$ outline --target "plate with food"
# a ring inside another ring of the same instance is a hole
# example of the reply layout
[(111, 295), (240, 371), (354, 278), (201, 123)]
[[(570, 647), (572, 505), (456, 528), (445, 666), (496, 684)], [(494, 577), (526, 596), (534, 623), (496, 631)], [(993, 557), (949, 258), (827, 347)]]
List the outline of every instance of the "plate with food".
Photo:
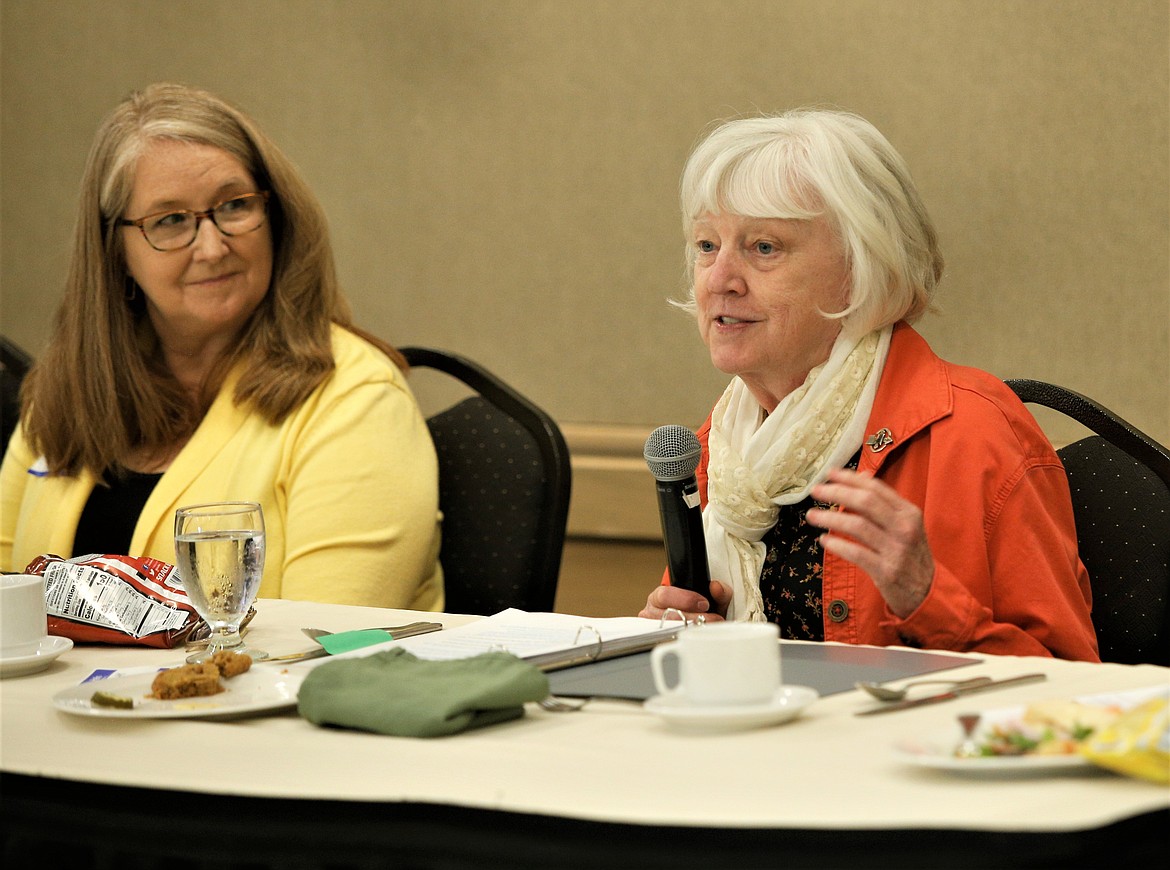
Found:
[(1125, 712), (1151, 700), (1169, 694), (1165, 686), (1139, 690), (1081, 697), (1074, 699), (1047, 699), (1027, 705), (984, 711), (968, 738), (957, 720), (952, 728), (900, 741), (894, 748), (900, 760), (911, 765), (973, 774), (1023, 774), (1071, 771), (1101, 770), (1081, 753), (1082, 746), (1094, 735), (1112, 726)]
[(243, 655), (217, 653), (215, 660), (142, 674), (129, 674), (85, 683), (57, 693), (52, 700), (58, 710), (75, 715), (114, 718), (229, 718), (294, 707), (303, 675), (272, 668), (251, 668), (251, 658)]

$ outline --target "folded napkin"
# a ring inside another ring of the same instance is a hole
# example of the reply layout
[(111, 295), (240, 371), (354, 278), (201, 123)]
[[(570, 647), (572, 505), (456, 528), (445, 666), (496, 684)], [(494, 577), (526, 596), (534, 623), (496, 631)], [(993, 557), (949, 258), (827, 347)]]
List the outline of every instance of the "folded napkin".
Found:
[(298, 713), (314, 724), (341, 726), (395, 736), (426, 737), (441, 736), (521, 717), (524, 702), (542, 700), (550, 691), (545, 673), (507, 652), (491, 652), (464, 659), (440, 661), (422, 660), (399, 647), (364, 657), (331, 661), (314, 669), (306, 677), (298, 693)]

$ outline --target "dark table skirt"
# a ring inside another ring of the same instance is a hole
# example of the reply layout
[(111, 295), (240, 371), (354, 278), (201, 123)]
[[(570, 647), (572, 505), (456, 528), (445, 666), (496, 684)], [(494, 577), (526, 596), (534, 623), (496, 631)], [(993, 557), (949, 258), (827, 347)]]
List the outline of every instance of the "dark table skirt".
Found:
[(1160, 866), (1170, 846), (1170, 810), (1149, 813), (1098, 829), (1064, 833), (1002, 833), (950, 830), (707, 829), (602, 823), (536, 815), (425, 804), (270, 799), (108, 786), (3, 773), (0, 777), (0, 810), (5, 868), (52, 867), (148, 870), (319, 868), (326, 870), (390, 868), (577, 870), (715, 868), (964, 868)]

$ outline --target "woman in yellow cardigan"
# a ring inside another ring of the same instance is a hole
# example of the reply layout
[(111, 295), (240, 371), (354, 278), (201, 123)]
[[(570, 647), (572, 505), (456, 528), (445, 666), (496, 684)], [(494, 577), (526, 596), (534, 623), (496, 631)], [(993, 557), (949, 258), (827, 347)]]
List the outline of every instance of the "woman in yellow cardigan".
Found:
[(323, 211), (293, 166), (246, 115), (209, 92), (163, 83), (133, 94), (105, 118), (87, 160), (67, 286), (48, 346), (25, 381), (21, 420), (0, 470), (0, 570), (19, 571), (38, 555), (124, 554), (173, 561), (173, 511), (186, 504), (232, 499), (259, 501), (266, 517), (267, 556), (260, 596), (436, 610), (444, 606), (439, 551), (438, 470), (427, 428), (404, 377), (405, 362), (395, 350), (355, 328), (336, 278)]

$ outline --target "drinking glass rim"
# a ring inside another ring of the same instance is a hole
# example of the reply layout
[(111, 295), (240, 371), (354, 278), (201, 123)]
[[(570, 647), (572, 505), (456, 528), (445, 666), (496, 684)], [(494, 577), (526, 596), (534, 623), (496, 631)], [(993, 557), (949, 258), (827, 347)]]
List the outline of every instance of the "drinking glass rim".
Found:
[(234, 514), (257, 510), (262, 510), (260, 503), (253, 501), (226, 501), (222, 502), (211, 502), (189, 505), (177, 508), (176, 515), (204, 515), (214, 513)]

